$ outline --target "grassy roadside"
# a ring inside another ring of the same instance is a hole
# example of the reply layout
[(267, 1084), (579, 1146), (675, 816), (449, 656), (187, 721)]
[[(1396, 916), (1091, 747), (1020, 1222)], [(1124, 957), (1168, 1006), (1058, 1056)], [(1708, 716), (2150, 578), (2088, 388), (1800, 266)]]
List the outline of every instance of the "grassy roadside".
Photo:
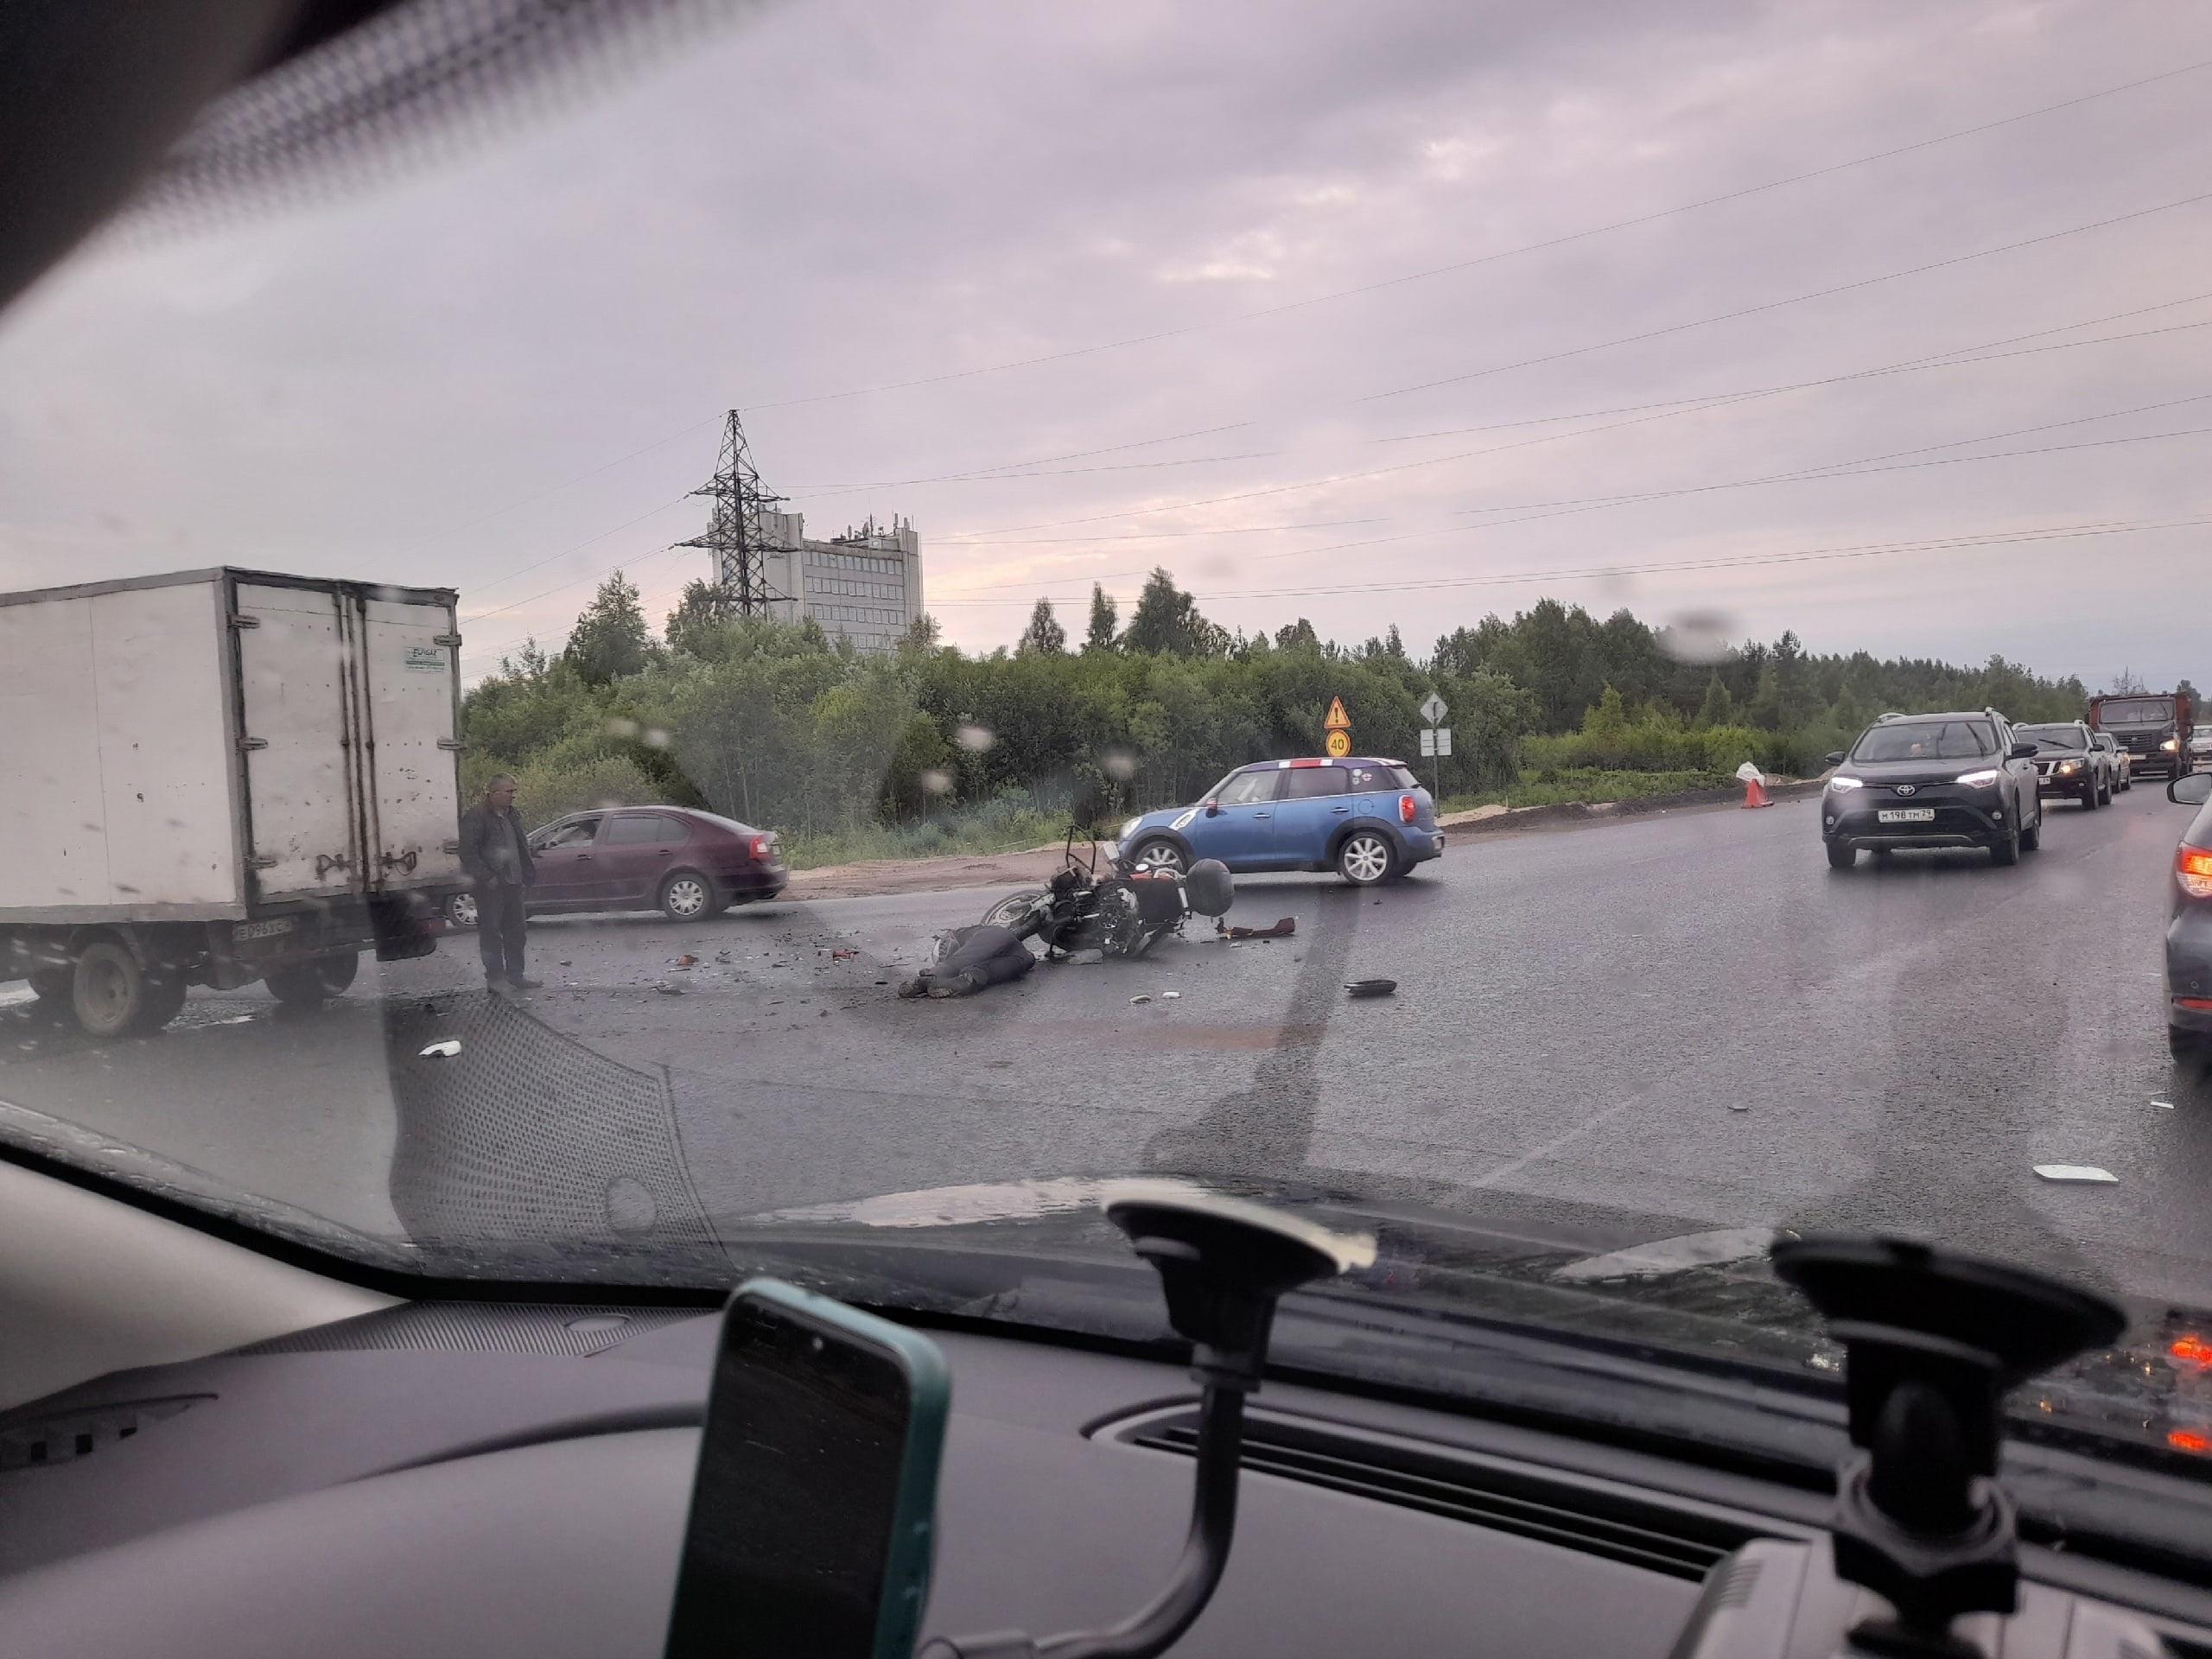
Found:
[[(971, 810), (903, 827), (873, 825), (811, 834), (787, 830), (782, 837), (786, 860), (794, 870), (809, 870), (873, 861), (917, 859), (951, 855), (994, 855), (1057, 842), (1066, 830), (1066, 817), (1006, 797)], [(1517, 807), (1617, 801), (1733, 785), (1728, 773), (1710, 770), (1646, 771), (1592, 768), (1554, 768), (1531, 774), (1507, 790), (1454, 796), (1440, 804), (1439, 812), (1459, 812), (1491, 804)]]
[(1715, 770), (1638, 771), (1592, 768), (1564, 768), (1532, 774), (1506, 790), (1457, 795), (1440, 804), (1439, 812), (1459, 812), (1489, 804), (1518, 807), (1623, 801), (1652, 796), (1731, 786), (1734, 781), (1729, 773)]

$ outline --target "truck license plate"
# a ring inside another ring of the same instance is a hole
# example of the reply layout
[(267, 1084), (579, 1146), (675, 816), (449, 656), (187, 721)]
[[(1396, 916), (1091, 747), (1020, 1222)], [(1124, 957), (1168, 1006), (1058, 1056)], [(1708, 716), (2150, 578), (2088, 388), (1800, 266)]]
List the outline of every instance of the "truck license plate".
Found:
[(252, 923), (232, 925), (232, 937), (234, 940), (254, 939), (283, 935), (294, 931), (295, 919), (289, 917), (281, 917)]
[(1878, 811), (1878, 823), (1929, 823), (1934, 820), (1936, 813), (1933, 808), (1884, 809)]

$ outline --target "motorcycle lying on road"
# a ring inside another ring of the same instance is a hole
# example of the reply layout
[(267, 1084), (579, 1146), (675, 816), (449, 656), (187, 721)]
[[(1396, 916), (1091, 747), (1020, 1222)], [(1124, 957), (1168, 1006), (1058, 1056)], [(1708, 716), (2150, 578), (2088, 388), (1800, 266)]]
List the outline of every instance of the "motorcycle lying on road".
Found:
[(1218, 918), (1230, 908), (1234, 886), (1226, 867), (1216, 860), (1198, 860), (1185, 872), (1130, 861), (1116, 849), (1102, 875), (1096, 831), (1084, 831), (1089, 850), (1080, 856), (1074, 850), (1078, 830), (1071, 825), (1064, 849), (1064, 867), (1046, 887), (1018, 891), (995, 903), (982, 918), (983, 925), (1007, 927), (1018, 938), (1037, 938), (1045, 944), (1046, 961), (1090, 951), (1133, 958), (1142, 957), (1162, 937), (1179, 933), (1192, 913)]

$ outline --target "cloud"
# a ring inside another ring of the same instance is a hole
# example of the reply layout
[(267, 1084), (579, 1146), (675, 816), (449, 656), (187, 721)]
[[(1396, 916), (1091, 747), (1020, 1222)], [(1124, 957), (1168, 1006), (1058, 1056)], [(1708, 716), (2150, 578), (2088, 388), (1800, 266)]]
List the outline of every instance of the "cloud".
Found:
[[(1774, 301), (2190, 195), (2206, 175), (2205, 74), (2173, 79), (1768, 191), (1758, 186), (2212, 57), (2212, 22), (2163, 6), (1810, 3), (1470, 9), (1453, 5), (881, 9), (851, 1), (768, 12), (584, 111), (375, 192), (168, 246), (92, 250), (0, 321), (0, 576), (11, 588), (224, 560), (459, 587), (474, 652), (563, 632), (600, 574), (621, 562), (658, 616), (701, 556), (666, 550), (696, 529), (721, 410), (740, 404), (770, 486), (992, 474), (798, 497), (816, 529), (899, 512), (921, 527), (932, 604), (961, 645), (1010, 643), (1038, 591), (1078, 601), (1096, 579), (1130, 597), (1144, 569), (1167, 563), (1230, 625), (1272, 628), (1300, 613), (1349, 639), (1399, 623), (1414, 641), (1534, 600), (1547, 583), (1360, 593), (1437, 573), (1469, 578), (2204, 509), (2202, 436), (1520, 516), (1512, 504), (1690, 488), (2126, 408), (2211, 388), (2212, 328), (1652, 415), (1503, 425), (1846, 373), (2211, 290), (2212, 209), (2185, 209), (1800, 305)], [(2067, 544), (1550, 584), (1563, 598), (1650, 612), (1723, 609), (1768, 637), (1793, 626), (1815, 647), (2126, 658), (2152, 676), (2205, 675), (2189, 602), (2145, 607), (2122, 593), (2208, 588), (2200, 532)], [(2065, 435), (2136, 437), (2186, 420), (2145, 415)], [(1762, 306), (1737, 319), (1586, 353), (1580, 347)], [(2212, 302), (2086, 333), (2212, 319)], [(1372, 440), (1483, 425), (1499, 430), (1399, 445)], [(1374, 392), (1472, 373), (1432, 391), (1368, 401)], [(1008, 464), (1113, 448), (1086, 464)]]

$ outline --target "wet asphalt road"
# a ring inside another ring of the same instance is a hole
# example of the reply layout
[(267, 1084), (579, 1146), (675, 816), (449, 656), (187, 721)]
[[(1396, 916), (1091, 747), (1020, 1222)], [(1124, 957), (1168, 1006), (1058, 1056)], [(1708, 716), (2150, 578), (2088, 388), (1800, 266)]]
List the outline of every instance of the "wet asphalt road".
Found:
[[(1980, 855), (1909, 855), (1837, 874), (1821, 858), (1812, 799), (1465, 839), (1406, 884), (1361, 893), (1316, 875), (1242, 880), (1233, 921), (1297, 920), (1293, 939), (1229, 946), (1192, 936), (1143, 963), (1041, 967), (1027, 982), (963, 1001), (899, 1003), (891, 991), (939, 928), (976, 919), (989, 891), (755, 907), (687, 928), (647, 915), (537, 921), (531, 969), (549, 981), (519, 1014), (486, 1014), (468, 939), (424, 962), (375, 968), (331, 1009), (298, 1015), (259, 994), (195, 995), (175, 1028), (134, 1044), (90, 1045), (20, 1004), (0, 1009), (0, 1100), (235, 1184), (381, 1236), (469, 1224), (504, 1175), (527, 1189), (532, 1157), (567, 1160), (550, 1179), (588, 1185), (657, 1136), (706, 1211), (721, 1217), (952, 1185), (1149, 1169), (1273, 1179), (1474, 1210), (1501, 1228), (1572, 1229), (1599, 1247), (1708, 1228), (1783, 1224), (1880, 1227), (2104, 1276), (2136, 1294), (2212, 1304), (2212, 1089), (2173, 1070), (2164, 1052), (2158, 953), (2172, 847), (2189, 815), (2146, 784), (2099, 813), (2052, 803), (2044, 850), (2003, 871)], [(422, 1190), (425, 1149), (489, 1172), (471, 1186)], [(2032, 1165), (2101, 1165), (2116, 1185), (2054, 1186)], [(1342, 982), (1376, 975), (1400, 982), (1389, 1001), (1350, 1002)], [(418, 1039), (460, 1035), (459, 1059), (423, 1059)], [(606, 1182), (610, 1216), (636, 1183)]]

